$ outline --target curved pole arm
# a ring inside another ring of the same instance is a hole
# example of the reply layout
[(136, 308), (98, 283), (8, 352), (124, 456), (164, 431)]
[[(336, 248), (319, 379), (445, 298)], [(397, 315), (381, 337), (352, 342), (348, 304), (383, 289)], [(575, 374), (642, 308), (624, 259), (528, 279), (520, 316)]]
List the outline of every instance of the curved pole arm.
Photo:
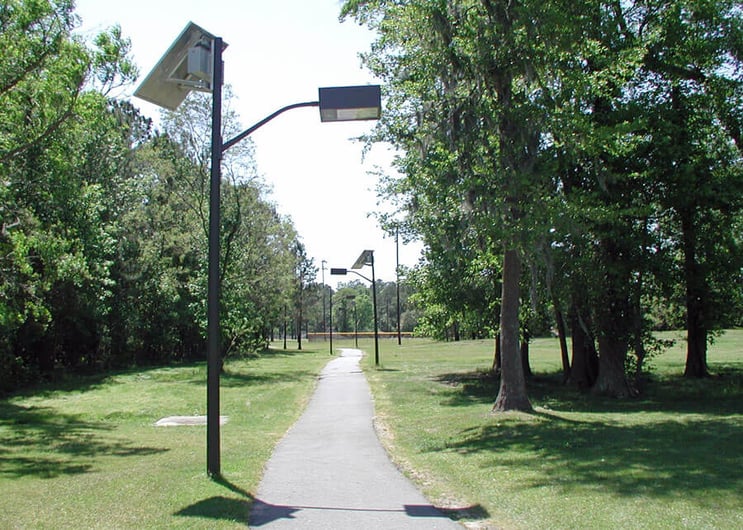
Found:
[(286, 111), (297, 108), (308, 107), (319, 107), (319, 101), (314, 101), (310, 102), (297, 103), (286, 106), (276, 111), (228, 141), (223, 143), (222, 148), (222, 153), (242, 140), (267, 123)]
[(356, 275), (360, 277), (368, 282), (373, 285), (374, 283), (372, 280), (357, 272), (353, 270), (347, 270), (348, 273), (351, 273)]

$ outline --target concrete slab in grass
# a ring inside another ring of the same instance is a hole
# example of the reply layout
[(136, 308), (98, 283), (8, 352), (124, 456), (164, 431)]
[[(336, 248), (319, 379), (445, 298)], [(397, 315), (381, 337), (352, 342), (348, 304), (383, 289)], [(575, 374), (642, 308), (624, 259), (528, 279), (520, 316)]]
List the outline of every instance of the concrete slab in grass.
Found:
[[(207, 421), (206, 416), (169, 416), (156, 421), (155, 426), (159, 427), (182, 426), (189, 426), (206, 425)], [(220, 416), (220, 425), (223, 425), (228, 422), (228, 416)]]

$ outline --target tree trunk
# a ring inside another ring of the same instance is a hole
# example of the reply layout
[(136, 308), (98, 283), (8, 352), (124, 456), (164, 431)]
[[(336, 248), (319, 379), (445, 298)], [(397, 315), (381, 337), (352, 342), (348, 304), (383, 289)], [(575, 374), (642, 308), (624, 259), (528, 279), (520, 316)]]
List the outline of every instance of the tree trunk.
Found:
[(566, 328), (564, 318), (557, 299), (553, 297), (553, 305), (555, 309), (555, 316), (559, 342), (560, 346), (563, 374), (563, 383), (566, 383), (570, 380), (571, 370), (566, 337)]
[(499, 376), (501, 372), (501, 334), (497, 332), (495, 339), (494, 353), (493, 362), (491, 369), (492, 374)]
[(687, 330), (687, 355), (684, 376), (700, 378), (709, 376), (706, 357), (707, 345), (707, 329), (704, 316), (705, 297), (704, 278), (697, 261), (696, 250), (696, 236), (691, 211), (681, 212), (684, 252), (684, 268), (686, 288)]
[(634, 354), (636, 358), (636, 363), (634, 379), (634, 387), (639, 394), (643, 391), (643, 368), (647, 353), (643, 339), (644, 329), (642, 302), (643, 273), (639, 272), (633, 295), (633, 326), (632, 333), (634, 345)]
[[(631, 393), (625, 373), (625, 362), (629, 346), (627, 338), (624, 304), (625, 300), (616, 290), (609, 286), (604, 294), (601, 304), (597, 311), (597, 318), (599, 357), (599, 372), (592, 391), (595, 394), (619, 398), (629, 397)], [(607, 280), (607, 284), (611, 284), (611, 280)]]
[(701, 378), (709, 376), (706, 359), (707, 341), (707, 331), (705, 327), (690, 321), (687, 331), (687, 356), (684, 377), (690, 377)]
[(591, 388), (595, 382), (598, 372), (598, 358), (593, 337), (588, 332), (584, 327), (584, 320), (580, 316), (580, 310), (575, 306), (571, 311), (569, 316), (572, 339), (572, 367), (570, 373), (569, 383), (576, 385), (580, 389), (585, 390)]
[[(496, 334), (494, 342), (494, 352), (493, 361), (491, 369), (492, 374), (496, 376), (500, 376), (501, 370), (501, 333), (498, 331)], [(500, 306), (498, 306), (498, 314), (494, 315), (494, 321), (499, 323), (500, 317)], [(499, 286), (497, 282), (494, 281), (494, 291), (497, 292)], [(502, 284), (501, 287), (501, 292), (502, 290)]]
[(501, 309), (501, 360), (502, 366), (499, 392), (493, 407), (493, 412), (501, 412), (515, 410), (529, 412), (533, 409), (528, 398), (519, 345), (519, 284), (521, 269), (521, 262), (518, 250), (510, 249), (505, 251), (503, 270), (502, 304)]
[(595, 394), (618, 398), (623, 398), (630, 397), (632, 393), (626, 379), (624, 367), (627, 351), (627, 341), (614, 339), (603, 334), (598, 338), (599, 346), (599, 372), (598, 377), (592, 391)]
[(283, 332), (283, 349), (286, 350), (287, 348), (287, 329), (288, 325), (287, 316), (287, 309), (285, 304), (284, 307), (284, 311)]
[(522, 368), (525, 378), (531, 378), (533, 374), (530, 367), (529, 356), (529, 342), (530, 338), (528, 330), (524, 330), (523, 337), (521, 343), (520, 351), (522, 364)]
[(632, 325), (629, 290), (631, 274), (625, 257), (630, 254), (625, 244), (612, 231), (608, 231), (605, 237), (599, 244), (600, 255), (599, 264), (604, 276), (602, 284), (597, 287), (593, 300), (596, 328), (599, 350), (599, 374), (592, 390), (596, 394), (619, 398), (628, 397), (631, 393), (625, 373), (625, 361), (627, 356)]

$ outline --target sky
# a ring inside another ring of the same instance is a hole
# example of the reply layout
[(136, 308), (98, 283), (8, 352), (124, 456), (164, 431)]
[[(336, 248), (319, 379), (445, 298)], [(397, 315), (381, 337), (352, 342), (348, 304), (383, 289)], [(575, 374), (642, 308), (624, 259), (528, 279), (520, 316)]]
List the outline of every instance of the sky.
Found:
[[(123, 95), (128, 98), (190, 21), (224, 40), (228, 45), (223, 54), (225, 83), (231, 85), (237, 100), (232, 103), (245, 129), (280, 108), (293, 103), (317, 100), (318, 87), (375, 84), (380, 83), (362, 65), (358, 54), (368, 50), (375, 35), (353, 21), (339, 22), (340, 0), (88, 0), (77, 0), (76, 13), (83, 19), (77, 34), (92, 38), (97, 32), (118, 23), (125, 37), (131, 39), (133, 59), (140, 71), (140, 80)], [(330, 267), (349, 268), (364, 249), (374, 250), (376, 279), (395, 281), (396, 251), (395, 239), (383, 233), (371, 213), (389, 207), (378, 203), (376, 194), (377, 170), (390, 174), (391, 151), (386, 146), (375, 146), (367, 156), (363, 156), (363, 145), (353, 139), (373, 128), (374, 122), (321, 123), (317, 108), (303, 108), (284, 113), (250, 136), (255, 145), (258, 170), (272, 191), (268, 199), (276, 204), (280, 213), (290, 216), (307, 250), (318, 269), (326, 261), (325, 282), (330, 285), (359, 279), (354, 276), (329, 276)], [(400, 241), (399, 264), (411, 267), (417, 263), (421, 248), (417, 242), (405, 245)], [(157, 120), (159, 108), (133, 97), (131, 102), (146, 115)], [(360, 273), (370, 278), (371, 270), (366, 266)], [(317, 280), (323, 280), (319, 270)]]

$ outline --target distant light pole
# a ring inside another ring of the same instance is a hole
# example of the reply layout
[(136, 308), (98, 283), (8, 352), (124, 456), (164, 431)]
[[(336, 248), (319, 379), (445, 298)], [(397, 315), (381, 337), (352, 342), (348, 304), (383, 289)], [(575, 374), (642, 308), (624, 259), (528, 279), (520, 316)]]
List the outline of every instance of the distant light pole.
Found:
[(333, 291), (331, 286), (330, 290), (329, 305), (329, 332), (330, 342), (329, 340), (330, 346), (330, 355), (333, 355)]
[(401, 336), (400, 293), (400, 276), (399, 253), (399, 226), (396, 226), (396, 240), (395, 238), (396, 246), (396, 296), (397, 330), (398, 345), (401, 345)]
[[(322, 259), (321, 264), (322, 286), (322, 317), (323, 339), (324, 341), (327, 340), (327, 333), (326, 310), (326, 296), (325, 273), (327, 261)], [(330, 353), (332, 354), (332, 349)]]
[(319, 107), (321, 122), (368, 120), (380, 119), (381, 111), (381, 91), (379, 85), (319, 88), (319, 101), (297, 103), (283, 107), (226, 142), (222, 138), (222, 91), (224, 72), (222, 53), (226, 46), (221, 37), (216, 37), (190, 21), (186, 27), (134, 93), (137, 97), (172, 111), (177, 109), (191, 90), (212, 92), (211, 168), (210, 183), (208, 255), (207, 326), (207, 473), (213, 477), (220, 477), (219, 374), (221, 367), (219, 305), (220, 197), (222, 156), (224, 152), (282, 113), (292, 109), (304, 107)]
[(372, 270), (372, 278), (370, 279), (355, 271), (344, 268), (331, 268), (331, 275), (345, 275), (349, 273), (354, 274), (371, 283), (372, 287), (373, 302), (375, 357), (375, 366), (379, 366), (378, 326), (377, 309), (376, 283), (375, 276), (373, 250), (364, 250), (351, 268), (354, 269), (360, 269), (366, 265), (370, 265)]

